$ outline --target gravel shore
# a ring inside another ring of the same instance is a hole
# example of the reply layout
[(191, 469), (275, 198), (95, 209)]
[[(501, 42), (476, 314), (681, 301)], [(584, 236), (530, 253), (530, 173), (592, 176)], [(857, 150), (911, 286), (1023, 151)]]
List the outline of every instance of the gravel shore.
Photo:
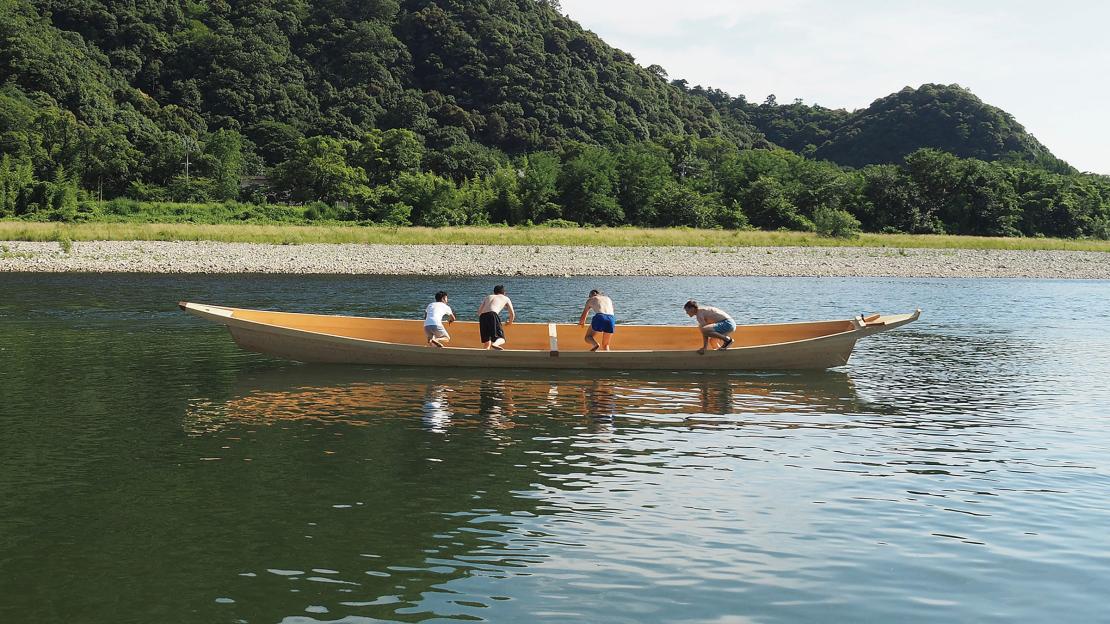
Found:
[(276, 245), (214, 242), (100, 241), (74, 243), (67, 253), (58, 243), (0, 242), (0, 272), (64, 272), (357, 274), (474, 276), (497, 275), (549, 276), (592, 275), (662, 276), (775, 276), (952, 277), (1110, 279), (1110, 254), (1094, 252), (933, 249), (769, 247), (708, 248), (666, 247), (609, 248), (603, 247), (431, 245), (348, 245), (330, 244)]

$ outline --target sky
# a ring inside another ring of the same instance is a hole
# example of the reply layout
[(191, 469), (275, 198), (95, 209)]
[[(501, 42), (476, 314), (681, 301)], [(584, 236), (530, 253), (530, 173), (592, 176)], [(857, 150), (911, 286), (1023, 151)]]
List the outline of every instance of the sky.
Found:
[(926, 83), (958, 84), (969, 89), (985, 102), (1008, 112), (1056, 155), (1082, 171), (1110, 174), (1110, 3), (1093, 0), (927, 0), (852, 0), (839, 2), (799, 0), (561, 0), (563, 12), (614, 46), (632, 54), (640, 65), (660, 64), (672, 79), (686, 79), (690, 84), (716, 88), (760, 104), (771, 93), (783, 104), (799, 99), (808, 104), (855, 110), (907, 86), (916, 87)]

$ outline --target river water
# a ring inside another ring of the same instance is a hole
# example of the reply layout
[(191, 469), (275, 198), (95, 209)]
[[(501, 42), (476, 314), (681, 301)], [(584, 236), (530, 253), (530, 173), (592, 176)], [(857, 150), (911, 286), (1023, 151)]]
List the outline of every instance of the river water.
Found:
[(607, 289), (623, 322), (683, 323), (682, 302), (691, 297), (731, 310), (739, 322), (844, 318), (861, 312), (925, 310), (920, 322), (861, 342), (847, 368), (809, 374), (617, 374), (399, 370), (296, 365), (237, 350), (225, 330), (179, 312), (177, 300), (295, 311), (399, 317), (416, 316), (436, 289), (447, 289), (460, 316), (470, 315), (492, 280), (348, 277), (0, 275), (0, 622), (374, 622), (378, 621), (699, 622), (1110, 622), (1110, 331), (1110, 283), (1081, 281), (837, 279), (513, 279), (505, 282), (523, 321), (575, 320), (590, 287)]

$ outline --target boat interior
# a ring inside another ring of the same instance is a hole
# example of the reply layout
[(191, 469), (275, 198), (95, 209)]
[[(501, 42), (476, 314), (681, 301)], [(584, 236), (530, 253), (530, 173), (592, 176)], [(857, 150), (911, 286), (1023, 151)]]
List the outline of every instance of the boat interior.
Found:
[[(286, 328), (373, 341), (420, 346), (426, 345), (422, 321), (302, 314), (226, 308), (231, 312), (233, 318)], [(619, 325), (611, 345), (612, 351), (696, 350), (701, 344), (701, 337), (695, 325), (684, 326)], [(574, 324), (518, 323), (505, 326), (506, 341), (504, 349), (512, 351), (551, 351), (553, 333), (559, 352), (589, 351), (590, 347), (584, 340), (585, 328)], [(856, 327), (851, 320), (738, 326), (733, 336), (734, 347), (749, 347), (798, 341), (851, 331)], [(482, 348), (477, 322), (459, 321), (445, 326), (451, 336), (449, 348)]]

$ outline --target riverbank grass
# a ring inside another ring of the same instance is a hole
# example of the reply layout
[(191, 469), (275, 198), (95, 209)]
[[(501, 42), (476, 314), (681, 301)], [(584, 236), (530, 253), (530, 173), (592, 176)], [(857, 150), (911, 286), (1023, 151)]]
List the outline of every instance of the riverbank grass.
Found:
[(207, 241), (295, 245), (319, 243), (342, 244), (443, 245), (494, 245), (642, 247), (842, 247), (1088, 251), (1110, 252), (1110, 241), (1039, 238), (1000, 238), (938, 235), (864, 234), (852, 239), (828, 238), (805, 232), (787, 232), (675, 229), (525, 227), (373, 227), (341, 224), (305, 226), (300, 225), (111, 223), (91, 223), (73, 224), (12, 221), (0, 221), (0, 240), (7, 241)]

